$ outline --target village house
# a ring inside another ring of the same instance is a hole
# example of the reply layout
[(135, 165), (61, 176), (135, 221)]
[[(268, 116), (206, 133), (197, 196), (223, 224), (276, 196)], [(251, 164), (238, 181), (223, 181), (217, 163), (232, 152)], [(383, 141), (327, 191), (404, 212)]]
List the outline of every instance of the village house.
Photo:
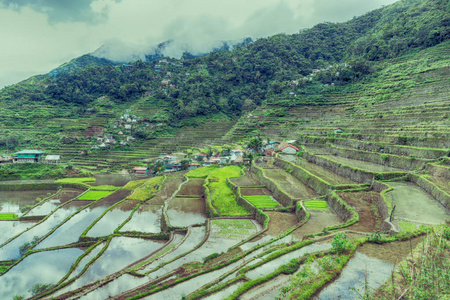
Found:
[(44, 152), (45, 151), (35, 150), (22, 150), (24, 151), (17, 152), (15, 157), (14, 155), (13, 159), (13, 163), (37, 163), (42, 162), (42, 156)]
[(299, 150), (300, 149), (296, 147), (291, 144), (288, 144), (288, 145), (281, 148), (280, 151), (285, 154), (296, 154)]
[(61, 162), (61, 158), (60, 155), (47, 155), (45, 158), (45, 163), (50, 164), (58, 164)]
[(149, 169), (146, 167), (136, 167), (133, 169), (134, 171), (135, 176), (147, 176), (149, 172)]

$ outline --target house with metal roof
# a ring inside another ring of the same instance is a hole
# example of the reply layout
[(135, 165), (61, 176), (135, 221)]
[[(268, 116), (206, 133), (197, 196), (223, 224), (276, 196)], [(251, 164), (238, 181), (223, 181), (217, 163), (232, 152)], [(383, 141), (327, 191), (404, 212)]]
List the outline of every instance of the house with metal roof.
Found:
[(37, 163), (42, 162), (42, 156), (44, 152), (45, 151), (35, 150), (22, 150), (24, 151), (17, 152), (13, 159), (13, 163)]

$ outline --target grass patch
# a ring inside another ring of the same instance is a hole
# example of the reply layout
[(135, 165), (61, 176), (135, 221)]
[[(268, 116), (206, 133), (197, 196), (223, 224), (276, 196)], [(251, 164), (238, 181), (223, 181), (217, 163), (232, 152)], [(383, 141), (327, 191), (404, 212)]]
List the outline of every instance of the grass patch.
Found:
[(312, 210), (329, 211), (328, 205), (326, 201), (322, 200), (311, 200), (309, 201), (304, 201), (304, 203), (305, 207)]
[(140, 179), (142, 180), (131, 181), (126, 184), (122, 189), (133, 190), (138, 187), (145, 183), (148, 179)]
[(267, 208), (272, 209), (270, 208), (275, 208), (280, 205), (277, 201), (274, 200), (271, 196), (267, 195), (255, 195), (253, 196), (245, 196), (244, 198), (254, 205), (255, 207), (260, 208)]
[(14, 213), (0, 213), (0, 220), (17, 220), (20, 218)]
[(88, 182), (95, 182), (96, 180), (95, 178), (91, 177), (82, 177), (80, 178), (67, 178), (59, 179), (54, 182), (58, 183), (77, 184), (85, 185), (83, 186), (90, 186), (85, 183)]
[(403, 222), (401, 221), (396, 223), (401, 227), (403, 231), (407, 231), (410, 232), (415, 231), (417, 226), (416, 225), (416, 224), (408, 222)]
[(158, 176), (150, 179), (146, 179), (146, 181), (137, 188), (134, 191), (131, 195), (126, 198), (132, 200), (144, 201), (151, 198), (156, 192), (159, 188), (163, 181), (164, 181), (165, 177), (161, 176)]
[(90, 186), (90, 190), (93, 191), (115, 191), (121, 189), (121, 187), (118, 187), (110, 185), (102, 185), (100, 186)]
[(89, 191), (79, 197), (78, 199), (81, 200), (99, 200), (107, 196), (113, 192), (110, 191)]
[(220, 215), (245, 215), (249, 213), (248, 211), (237, 203), (235, 194), (230, 187), (226, 184), (226, 178), (238, 177), (241, 176), (241, 168), (238, 166), (229, 166), (221, 168), (217, 168), (208, 175), (209, 185), (208, 185), (211, 192), (211, 197), (213, 206), (218, 210)]
[(218, 165), (213, 165), (215, 166), (202, 167), (195, 169), (192, 170), (187, 173), (186, 176), (192, 178), (204, 178), (208, 176), (211, 172), (215, 171), (218, 167)]

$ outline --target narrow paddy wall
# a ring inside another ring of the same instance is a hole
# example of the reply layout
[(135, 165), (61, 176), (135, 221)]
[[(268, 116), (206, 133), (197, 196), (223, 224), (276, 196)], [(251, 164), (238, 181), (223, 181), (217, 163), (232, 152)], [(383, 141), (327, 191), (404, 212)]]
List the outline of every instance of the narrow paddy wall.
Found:
[(434, 161), (430, 159), (420, 159), (412, 157), (407, 157), (390, 154), (381, 153), (377, 153), (359, 150), (349, 149), (333, 146), (330, 149), (332, 154), (337, 155), (343, 157), (365, 161), (374, 163), (390, 167), (409, 170), (414, 170), (421, 169), (425, 168), (428, 163)]
[(397, 178), (405, 175), (405, 172), (383, 172), (381, 173), (373, 172), (356, 168), (334, 161), (331, 159), (313, 155), (305, 151), (304, 156), (306, 160), (310, 162), (326, 168), (339, 175), (349, 178), (355, 182), (364, 183), (372, 183), (375, 179), (384, 180), (388, 180), (393, 178)]
[(256, 165), (253, 160), (251, 171), (255, 173), (259, 178), (261, 183), (267, 187), (272, 193), (275, 198), (285, 207), (292, 206), (296, 200), (292, 198), (284, 191), (283, 190), (279, 184), (271, 180), (265, 175), (265, 170), (257, 166)]
[(292, 163), (282, 159), (278, 155), (275, 159), (275, 165), (282, 168), (288, 172), (297, 179), (312, 189), (319, 194), (327, 194), (331, 189), (331, 185), (325, 181), (309, 172), (298, 166)]
[(432, 176), (443, 177), (449, 180), (450, 180), (450, 167), (446, 166), (441, 166), (433, 164), (429, 164), (426, 166), (426, 170), (429, 171)]
[(398, 145), (394, 145), (386, 143), (377, 143), (354, 140), (338, 138), (333, 143), (339, 145), (358, 149), (363, 150), (375, 152), (382, 152), (402, 156), (412, 156), (419, 157), (423, 158), (436, 159), (443, 156), (447, 156), (450, 150), (444, 149), (426, 148), (407, 146)]
[(448, 210), (450, 210), (450, 195), (441, 189), (433, 183), (425, 178), (425, 177), (414, 174), (410, 174), (408, 177), (410, 181), (414, 182), (416, 184), (430, 194)]

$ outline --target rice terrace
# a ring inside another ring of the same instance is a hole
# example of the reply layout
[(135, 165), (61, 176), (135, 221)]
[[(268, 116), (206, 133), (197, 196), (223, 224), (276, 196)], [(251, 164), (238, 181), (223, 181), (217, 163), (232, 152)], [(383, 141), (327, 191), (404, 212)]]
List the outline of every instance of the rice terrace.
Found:
[(32, 299), (248, 299), (450, 299), (450, 2), (446, 0), (401, 0), (341, 23), (323, 23), (293, 34), (278, 34), (233, 44), (198, 53), (185, 50), (179, 59), (167, 54), (176, 41), (161, 43), (145, 56), (134, 55), (132, 60), (119, 62), (106, 57), (107, 47), (71, 60), (47, 74), (34, 76), (0, 90), (0, 300)]

